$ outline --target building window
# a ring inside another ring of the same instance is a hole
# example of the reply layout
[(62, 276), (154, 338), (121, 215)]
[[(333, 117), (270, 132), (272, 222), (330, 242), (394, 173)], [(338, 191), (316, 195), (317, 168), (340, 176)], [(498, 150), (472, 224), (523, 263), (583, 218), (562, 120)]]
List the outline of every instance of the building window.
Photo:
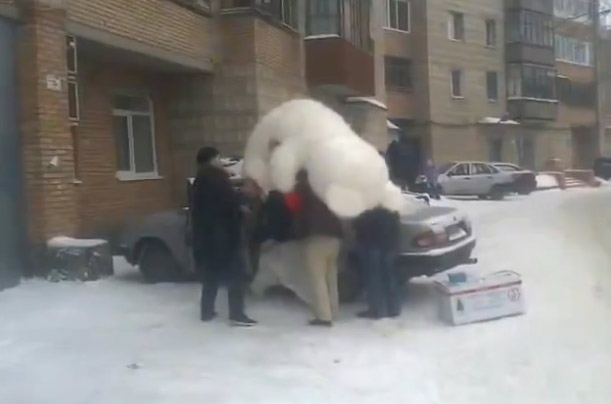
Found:
[(242, 9), (252, 9), (266, 15), (279, 22), (294, 29), (298, 29), (298, 0), (222, 0), (221, 5), (221, 9), (227, 12), (235, 11), (239, 11)]
[(460, 70), (452, 70), (451, 73), (451, 94), (453, 98), (463, 98), (462, 81), (462, 71)]
[(403, 58), (389, 56), (385, 56), (385, 80), (386, 86), (389, 90), (402, 91), (408, 91), (412, 89), (411, 66), (411, 60)]
[(340, 15), (339, 0), (309, 0), (308, 5), (307, 35), (311, 35), (340, 34)]
[(387, 26), (390, 28), (406, 32), (410, 32), (411, 16), (411, 5), (409, 1), (405, 0), (387, 0)]
[(116, 145), (117, 169), (120, 179), (140, 179), (156, 177), (158, 173), (154, 129), (154, 119), (151, 101), (147, 97), (127, 95), (116, 95), (113, 100), (113, 129)]
[(67, 80), (68, 103), (69, 109), (69, 117), (71, 121), (77, 122), (80, 117), (79, 99), (78, 88), (78, 84), (76, 78), (70, 76)]
[(346, 39), (354, 45), (368, 51), (372, 49), (372, 43), (370, 35), (370, 12), (369, 3), (365, 0), (312, 0), (308, 2), (308, 11), (306, 21), (308, 35), (337, 35)]
[(590, 108), (596, 106), (596, 92), (595, 83), (591, 82), (572, 82), (567, 76), (557, 76), (556, 80), (557, 96), (558, 100), (564, 104), (573, 107)]
[(449, 18), (448, 28), (449, 38), (453, 40), (461, 41), (464, 40), (464, 14), (456, 12), (451, 12)]
[(507, 72), (507, 93), (509, 98), (528, 98), (542, 100), (556, 100), (555, 93), (555, 87), (556, 73), (554, 69), (531, 65), (509, 65)]
[(555, 47), (556, 59), (565, 62), (588, 66), (592, 66), (593, 62), (593, 52), (592, 43), (578, 40), (578, 39), (566, 37), (559, 35), (555, 35)]
[(496, 22), (495, 20), (489, 19), (490, 20), (486, 20), (485, 24), (486, 32), (486, 46), (490, 47), (494, 47), (497, 45), (497, 41)]
[(553, 17), (551, 16), (535, 12), (520, 10), (522, 11), (512, 11), (507, 13), (507, 38), (508, 42), (520, 42), (540, 46), (552, 47), (554, 40), (553, 31), (554, 33), (553, 22)]
[(554, 0), (554, 15), (559, 18), (566, 19), (570, 19), (577, 22), (584, 23), (591, 23), (593, 20), (594, 8), (594, 2), (591, 0)]
[(487, 72), (486, 78), (487, 92), (487, 97), (489, 101), (498, 101), (498, 76), (497, 72)]

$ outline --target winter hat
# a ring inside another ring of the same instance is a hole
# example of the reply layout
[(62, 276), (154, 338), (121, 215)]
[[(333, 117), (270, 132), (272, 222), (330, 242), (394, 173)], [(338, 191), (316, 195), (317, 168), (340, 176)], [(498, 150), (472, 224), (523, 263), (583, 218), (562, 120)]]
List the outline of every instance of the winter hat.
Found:
[(219, 150), (213, 147), (207, 146), (200, 148), (200, 149), (197, 154), (196, 159), (197, 164), (199, 165), (208, 163), (215, 158), (220, 155), (220, 154)]

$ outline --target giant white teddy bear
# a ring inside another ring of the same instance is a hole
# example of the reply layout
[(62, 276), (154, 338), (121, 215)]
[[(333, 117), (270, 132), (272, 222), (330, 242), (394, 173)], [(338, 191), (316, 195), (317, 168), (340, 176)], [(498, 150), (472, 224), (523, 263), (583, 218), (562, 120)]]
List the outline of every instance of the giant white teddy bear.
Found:
[(380, 205), (395, 211), (402, 211), (405, 201), (399, 189), (390, 182), (387, 167), (384, 160), (375, 148), (358, 136), (339, 114), (319, 102), (307, 99), (299, 99), (287, 102), (274, 109), (260, 120), (247, 142), (243, 166), (244, 174), (253, 179), (266, 191), (274, 190), (289, 192), (294, 189), (297, 173), (304, 168), (307, 172), (310, 184), (313, 190), (337, 216), (344, 218), (353, 218), (365, 211)]

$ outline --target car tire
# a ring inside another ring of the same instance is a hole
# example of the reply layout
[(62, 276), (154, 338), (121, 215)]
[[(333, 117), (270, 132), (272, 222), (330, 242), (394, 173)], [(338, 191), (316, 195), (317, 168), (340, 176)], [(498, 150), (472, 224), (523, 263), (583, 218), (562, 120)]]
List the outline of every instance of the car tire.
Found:
[(490, 191), (489, 196), (491, 200), (499, 201), (504, 199), (505, 195), (505, 193), (501, 186), (494, 185)]
[(162, 242), (156, 241), (145, 241), (139, 250), (138, 263), (142, 276), (147, 283), (174, 282), (182, 280), (182, 272), (178, 263), (170, 251)]
[(519, 189), (517, 193), (520, 195), (525, 196), (531, 195), (532, 191), (531, 189), (523, 188), (521, 189)]
[(488, 199), (488, 195), (478, 195), (478, 199), (481, 200), (486, 200)]

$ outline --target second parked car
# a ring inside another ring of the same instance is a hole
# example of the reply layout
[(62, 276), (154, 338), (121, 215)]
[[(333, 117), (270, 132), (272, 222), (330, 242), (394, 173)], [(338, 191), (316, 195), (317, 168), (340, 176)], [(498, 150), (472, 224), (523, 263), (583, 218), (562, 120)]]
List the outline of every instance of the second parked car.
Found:
[(503, 199), (507, 193), (512, 192), (513, 186), (513, 179), (510, 173), (501, 170), (490, 163), (482, 162), (454, 162), (445, 165), (440, 170), (438, 181), (443, 193), (449, 195), (454, 195), (477, 196), (483, 199), (489, 198), (495, 200)]
[(516, 165), (508, 163), (493, 163), (493, 165), (500, 170), (511, 174), (512, 180), (512, 191), (522, 195), (528, 195), (537, 189), (536, 173), (522, 168)]

